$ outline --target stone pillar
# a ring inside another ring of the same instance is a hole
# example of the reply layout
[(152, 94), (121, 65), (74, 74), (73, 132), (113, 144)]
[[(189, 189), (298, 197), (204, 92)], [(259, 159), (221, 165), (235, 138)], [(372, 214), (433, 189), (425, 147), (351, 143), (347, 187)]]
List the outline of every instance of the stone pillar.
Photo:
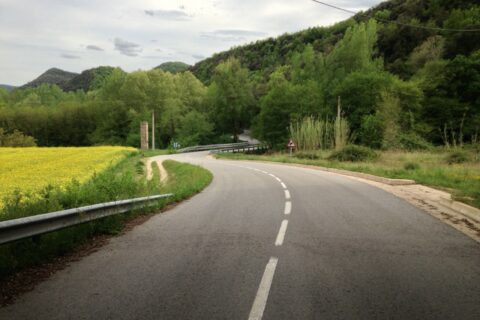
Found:
[(141, 148), (143, 150), (148, 150), (149, 148), (149, 137), (148, 122), (145, 121), (140, 123), (140, 130)]

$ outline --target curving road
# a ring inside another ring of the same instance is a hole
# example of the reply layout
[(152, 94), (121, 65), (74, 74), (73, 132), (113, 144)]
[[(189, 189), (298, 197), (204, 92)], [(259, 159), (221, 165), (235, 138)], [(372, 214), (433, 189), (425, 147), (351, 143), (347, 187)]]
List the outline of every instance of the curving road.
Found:
[(157, 215), (123, 236), (114, 238), (103, 248), (54, 275), (18, 300), (16, 304), (0, 310), (0, 319), (321, 319), (480, 319), (480, 245), (452, 228), (388, 193), (366, 184), (338, 175), (302, 168), (263, 163), (222, 161), (206, 158), (206, 152), (163, 157), (202, 165), (213, 172), (214, 179), (211, 185), (200, 194), (165, 213)]

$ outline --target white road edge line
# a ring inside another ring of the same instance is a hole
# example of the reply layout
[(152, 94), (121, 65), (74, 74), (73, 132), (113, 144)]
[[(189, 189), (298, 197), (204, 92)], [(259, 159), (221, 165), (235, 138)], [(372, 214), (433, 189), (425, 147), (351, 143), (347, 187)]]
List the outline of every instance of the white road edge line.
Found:
[(291, 201), (287, 201), (285, 204), (285, 208), (284, 213), (285, 215), (289, 215), (291, 213), (292, 205)]
[(290, 197), (290, 193), (289, 190), (285, 190), (285, 197), (288, 201), (289, 200), (291, 196)]
[(278, 182), (282, 183), (281, 179), (277, 177), (275, 178)]
[(261, 281), (254, 302), (248, 320), (261, 320), (265, 309), (268, 297), (276, 267), (278, 262), (278, 258), (272, 256), (267, 264)]
[(282, 182), (281, 184), (284, 189), (287, 189), (287, 185), (286, 187), (285, 183)]
[(276, 178), (276, 176), (270, 173), (268, 175), (274, 178)]
[(287, 221), (286, 219), (282, 221), (279, 232), (276, 239), (275, 246), (282, 246), (284, 240), (288, 225), (288, 219)]

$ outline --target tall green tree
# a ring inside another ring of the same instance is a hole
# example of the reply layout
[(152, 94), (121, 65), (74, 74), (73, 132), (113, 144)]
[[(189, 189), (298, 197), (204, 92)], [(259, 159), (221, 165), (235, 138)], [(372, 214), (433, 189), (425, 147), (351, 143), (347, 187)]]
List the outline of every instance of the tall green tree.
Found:
[(285, 77), (284, 70), (281, 68), (271, 75), (268, 85), (268, 92), (265, 96), (261, 98), (260, 103), (261, 110), (255, 121), (254, 132), (257, 137), (266, 142), (273, 148), (279, 148), (288, 141), (288, 128), (291, 120), (290, 116), (295, 110), (296, 97), (293, 93), (293, 88), (291, 84)]
[(234, 141), (238, 141), (238, 135), (244, 127), (248, 125), (250, 117), (252, 112), (254, 101), (251, 84), (249, 78), (248, 70), (242, 67), (238, 59), (231, 58), (226, 61), (218, 65), (213, 76), (213, 82), (209, 89), (210, 91), (209, 95), (212, 103), (211, 110), (211, 115), (218, 132), (232, 134)]

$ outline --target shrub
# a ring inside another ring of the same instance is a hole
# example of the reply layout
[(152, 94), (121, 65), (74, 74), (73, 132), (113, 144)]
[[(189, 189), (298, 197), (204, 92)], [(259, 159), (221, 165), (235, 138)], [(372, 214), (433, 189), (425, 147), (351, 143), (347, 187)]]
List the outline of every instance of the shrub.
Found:
[(407, 170), (411, 171), (416, 170), (418, 170), (420, 168), (419, 164), (418, 164), (414, 162), (406, 162), (404, 165), (404, 169)]
[(460, 151), (456, 151), (452, 152), (447, 156), (446, 161), (449, 164), (458, 164), (468, 162), (470, 159), (469, 155), (466, 152), (462, 151), (458, 150)]
[(299, 159), (309, 159), (314, 160), (319, 159), (319, 157), (316, 153), (312, 152), (297, 152), (296, 154), (295, 152), (295, 157)]
[(401, 148), (409, 151), (420, 150), (427, 150), (432, 148), (432, 145), (423, 138), (417, 134), (413, 133), (405, 133), (399, 135), (399, 140), (400, 146)]
[(13, 133), (9, 134), (5, 133), (5, 132), (1, 127), (0, 130), (0, 147), (35, 147), (36, 145), (36, 141), (33, 137), (26, 135), (21, 132), (17, 130), (14, 130)]
[(328, 159), (331, 160), (346, 161), (357, 162), (371, 160), (378, 158), (378, 154), (370, 148), (362, 146), (354, 145), (348, 145), (341, 150), (333, 152)]
[(382, 148), (385, 127), (383, 121), (378, 116), (374, 115), (367, 115), (362, 118), (362, 122), (359, 136), (361, 144), (362, 144), (371, 148), (378, 149)]

